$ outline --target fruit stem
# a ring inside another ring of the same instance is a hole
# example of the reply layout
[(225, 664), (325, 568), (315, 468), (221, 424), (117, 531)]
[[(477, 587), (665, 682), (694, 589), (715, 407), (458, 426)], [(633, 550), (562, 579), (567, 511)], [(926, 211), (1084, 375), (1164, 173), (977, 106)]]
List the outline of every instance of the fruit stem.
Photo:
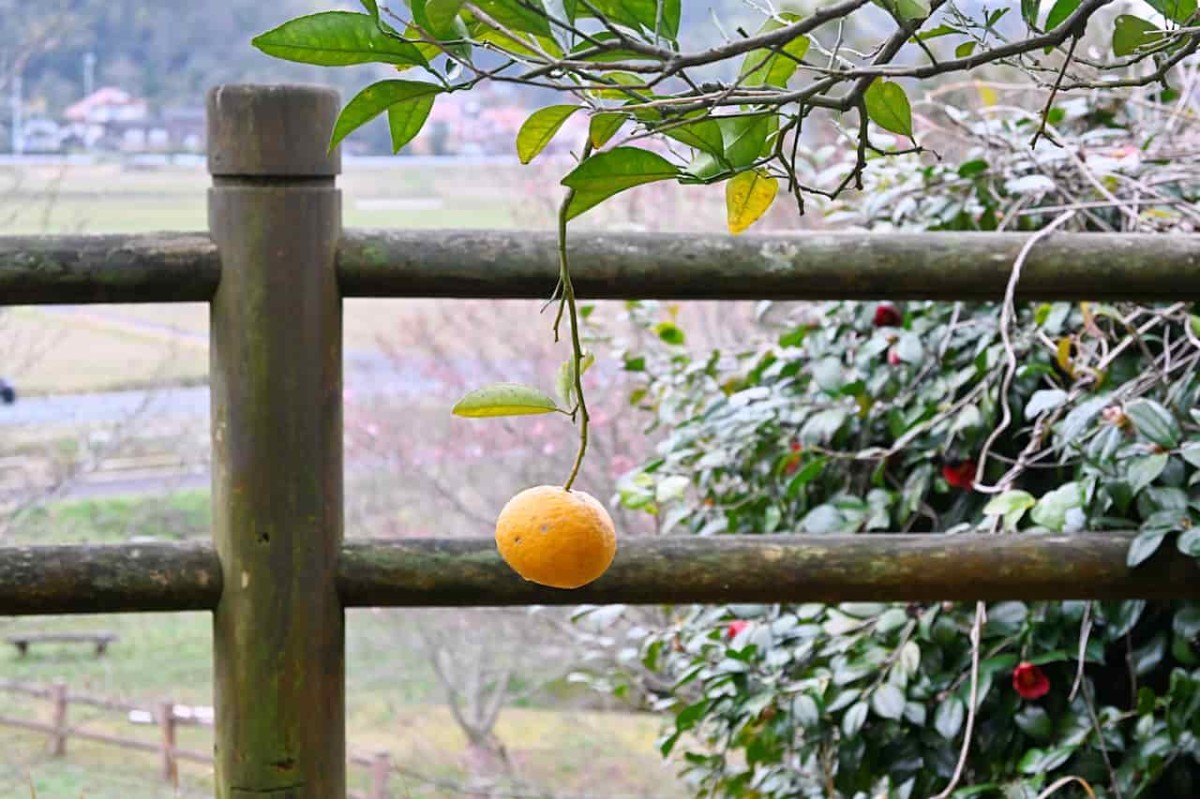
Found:
[[(589, 416), (583, 389), (582, 372), (583, 350), (581, 344), (575, 294), (570, 274), (567, 250), (567, 231), (569, 207), (575, 195), (575, 189), (568, 189), (559, 209), (558, 220), (558, 249), (562, 298), (559, 311), (559, 319), (564, 305), (567, 309), (573, 353), (573, 370), (579, 420), (579, 445), (573, 465), (564, 485), (564, 490), (570, 491), (578, 475), (588, 446)], [(591, 155), (592, 147), (590, 140), (585, 144), (580, 160), (580, 164)], [(555, 329), (557, 338), (557, 319)]]

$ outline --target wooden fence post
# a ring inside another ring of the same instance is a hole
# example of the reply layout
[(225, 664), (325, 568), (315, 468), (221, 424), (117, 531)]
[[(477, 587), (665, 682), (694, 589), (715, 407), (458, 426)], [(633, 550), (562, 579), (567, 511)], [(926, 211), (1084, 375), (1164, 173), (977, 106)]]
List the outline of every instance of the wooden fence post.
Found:
[(52, 722), (54, 729), (52, 740), (52, 755), (61, 757), (66, 755), (68, 733), (67, 726), (69, 701), (68, 696), (68, 688), (65, 682), (60, 680), (54, 682), (52, 686)]
[(177, 745), (176, 726), (176, 719), (173, 702), (165, 701), (160, 703), (157, 718), (161, 735), (160, 741), (162, 762), (162, 772), (164, 780), (173, 785), (178, 783), (178, 768), (175, 753)]
[(217, 799), (345, 799), (344, 616), (336, 590), (336, 565), (342, 537), (342, 319), (334, 256), (340, 233), (339, 155), (326, 152), (340, 102), (336, 91), (314, 87), (219, 86), (208, 94), (208, 165), (214, 181), (209, 197), (210, 230), (221, 260), (221, 278), (211, 305), (211, 375), (213, 466), (213, 536), (222, 567), (223, 592), (214, 617), (215, 777)]
[(391, 769), (390, 755), (385, 750), (374, 754), (371, 764), (371, 779), (368, 799), (390, 799), (388, 792), (388, 782)]

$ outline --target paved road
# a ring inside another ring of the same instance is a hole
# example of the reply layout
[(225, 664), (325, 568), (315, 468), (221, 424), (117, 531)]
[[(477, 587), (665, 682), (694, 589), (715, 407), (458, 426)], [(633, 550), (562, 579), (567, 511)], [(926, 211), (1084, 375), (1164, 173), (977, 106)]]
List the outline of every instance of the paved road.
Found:
[[(18, 426), (106, 424), (119, 422), (136, 414), (155, 419), (188, 418), (207, 420), (211, 408), (208, 386), (194, 386), (20, 398), (14, 405), (0, 406), (0, 428)], [(379, 354), (363, 354), (347, 358), (344, 382), (348, 394), (357, 397), (385, 394), (393, 396), (412, 396), (417, 394), (450, 395), (451, 391), (436, 375), (450, 371), (457, 375), (480, 374), (479, 380), (467, 380), (473, 385), (486, 379), (483, 375), (495, 373), (495, 364), (484, 365), (467, 359), (437, 362), (428, 358), (414, 359), (400, 365)], [(513, 363), (504, 369), (514, 379), (529, 379), (521, 373), (530, 365)]]

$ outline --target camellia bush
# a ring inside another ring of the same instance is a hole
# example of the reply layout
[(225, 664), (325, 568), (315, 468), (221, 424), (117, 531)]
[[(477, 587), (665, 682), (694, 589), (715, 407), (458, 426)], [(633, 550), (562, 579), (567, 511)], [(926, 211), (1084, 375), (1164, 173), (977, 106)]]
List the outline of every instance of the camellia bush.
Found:
[[(975, 304), (833, 302), (789, 312), (761, 345), (740, 351), (692, 355), (671, 336), (657, 347), (622, 353), (626, 369), (644, 378), (631, 400), (650, 414), (663, 443), (656, 458), (623, 478), (621, 502), (657, 516), (668, 533), (705, 535), (876, 534), (887, 531), (1018, 534), (1137, 529), (1128, 562), (1134, 567), (1165, 546), (1200, 557), (1200, 379), (1200, 320), (1189, 302), (1156, 307), (1125, 303)], [(626, 623), (613, 609), (580, 611), (595, 635), (623, 641), (627, 666), (590, 675), (622, 693), (635, 686), (675, 716), (661, 742), (662, 751), (679, 759), (698, 796), (759, 797), (1095, 796), (1100, 797), (1200, 796), (1200, 604), (1137, 601), (987, 604), (867, 604), (677, 608), (674, 625), (656, 629)], [(1055, 109), (1054, 129), (1062, 148), (1027, 148), (1038, 115), (999, 100), (978, 114), (949, 108), (961, 145), (958, 159), (930, 165), (914, 156), (868, 170), (862, 198), (830, 205), (829, 217), (857, 227), (878, 230), (1043, 230), (1056, 221), (1079, 230), (1194, 232), (1200, 188), (1195, 156), (1170, 158), (1197, 142), (1194, 120), (1175, 128), (1178, 98), (1151, 91), (1124, 105), (1102, 92)], [(629, 314), (652, 332), (665, 314), (654, 303), (637, 303)]]

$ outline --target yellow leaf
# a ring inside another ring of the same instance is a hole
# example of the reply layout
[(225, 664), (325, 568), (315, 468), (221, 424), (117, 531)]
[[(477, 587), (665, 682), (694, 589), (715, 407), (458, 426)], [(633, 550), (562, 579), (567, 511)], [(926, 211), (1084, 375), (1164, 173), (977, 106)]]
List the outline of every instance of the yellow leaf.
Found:
[(976, 87), (981, 103), (985, 107), (995, 106), (998, 101), (998, 96), (996, 91), (992, 87), (985, 83), (977, 82)]
[(778, 192), (778, 184), (776, 179), (763, 170), (751, 170), (740, 173), (728, 181), (726, 188), (727, 219), (730, 232), (735, 235), (744, 232), (770, 208)]
[(1056, 348), (1057, 362), (1064, 372), (1072, 378), (1076, 378), (1076, 373), (1071, 361), (1072, 340), (1068, 336), (1058, 339)]

